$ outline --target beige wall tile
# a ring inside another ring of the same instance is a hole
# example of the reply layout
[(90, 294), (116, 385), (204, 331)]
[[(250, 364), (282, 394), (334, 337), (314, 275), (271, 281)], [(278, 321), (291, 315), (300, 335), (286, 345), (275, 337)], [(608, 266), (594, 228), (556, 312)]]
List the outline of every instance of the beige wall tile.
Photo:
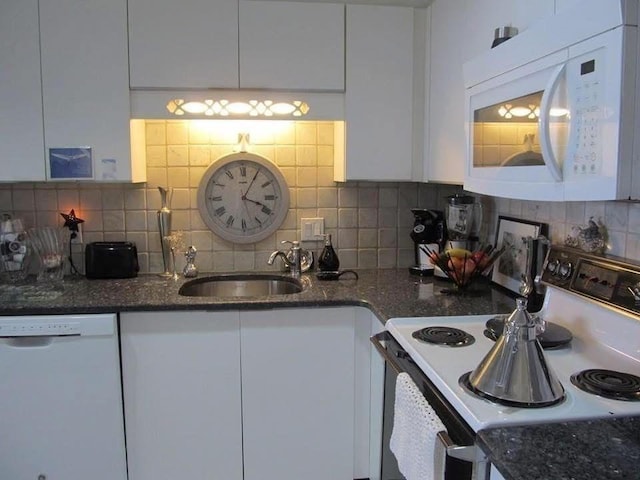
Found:
[(317, 186), (317, 169), (314, 167), (297, 167), (296, 172), (296, 185), (300, 187), (313, 187)]
[(168, 181), (167, 183), (169, 187), (177, 188), (181, 187), (188, 188), (189, 186), (189, 171), (188, 167), (171, 167), (167, 169), (168, 171)]
[(146, 147), (146, 157), (147, 167), (163, 167), (167, 165), (167, 149), (166, 145), (151, 145)]
[(317, 127), (318, 145), (323, 146), (329, 146), (333, 147), (334, 143), (334, 122), (318, 122)]
[(295, 147), (296, 155), (296, 166), (316, 166), (318, 162), (317, 159), (317, 147), (314, 145), (298, 145)]
[(188, 122), (184, 121), (167, 121), (166, 132), (167, 144), (172, 145), (187, 145), (189, 139), (188, 126)]
[(279, 166), (295, 166), (296, 160), (296, 150), (294, 146), (284, 145), (278, 145), (275, 149), (275, 163)]
[(295, 136), (296, 144), (301, 145), (317, 145), (317, 124), (314, 122), (296, 122), (295, 127)]
[(147, 146), (152, 145), (162, 145), (166, 144), (166, 136), (165, 121), (147, 121), (145, 125), (145, 141)]

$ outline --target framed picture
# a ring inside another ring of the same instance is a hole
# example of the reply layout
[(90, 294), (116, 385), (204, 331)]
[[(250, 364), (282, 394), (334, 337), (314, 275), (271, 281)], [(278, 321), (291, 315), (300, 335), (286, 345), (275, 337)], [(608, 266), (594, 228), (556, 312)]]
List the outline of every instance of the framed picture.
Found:
[(548, 224), (536, 222), (503, 216), (499, 216), (496, 234), (496, 248), (506, 247), (505, 251), (494, 265), (492, 275), (493, 282), (515, 293), (519, 293), (523, 275), (526, 271), (527, 267), (526, 237), (536, 238), (540, 235), (548, 235)]
[(91, 147), (70, 147), (68, 148), (49, 148), (48, 176), (50, 180), (65, 180), (94, 179)]

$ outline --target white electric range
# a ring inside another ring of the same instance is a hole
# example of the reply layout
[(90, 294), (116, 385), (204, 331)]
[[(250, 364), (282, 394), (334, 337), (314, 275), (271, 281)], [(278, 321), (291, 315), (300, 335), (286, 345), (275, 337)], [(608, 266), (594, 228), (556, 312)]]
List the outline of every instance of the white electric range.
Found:
[[(556, 375), (564, 388), (565, 396), (559, 403), (550, 406), (530, 408), (500, 404), (477, 395), (464, 385), (460, 378), (476, 368), (495, 343), (487, 334), (487, 325), (496, 315), (449, 317), (396, 318), (388, 320), (385, 328), (399, 346), (388, 347), (387, 361), (394, 364), (397, 371), (410, 369), (411, 364), (417, 366), (426, 379), (412, 376), (454, 439), (448, 446), (454, 457), (458, 445), (473, 447), (475, 432), (488, 427), (525, 424), (640, 414), (640, 266), (617, 258), (606, 258), (585, 254), (576, 250), (553, 246), (546, 260), (542, 279), (547, 288), (544, 304), (538, 315), (545, 321), (569, 333), (569, 337), (553, 348), (544, 350), (547, 365)], [(450, 478), (488, 478), (489, 470), (476, 450), (457, 457), (473, 461), (480, 460), (468, 477), (456, 474)], [(429, 327), (443, 327), (457, 329), (444, 336), (449, 345), (443, 345), (416, 338), (415, 331), (435, 330), (437, 338), (442, 329)], [(587, 392), (575, 385), (571, 378), (576, 376), (588, 379)], [(460, 331), (472, 336), (464, 345), (454, 346)], [(601, 382), (614, 391), (593, 393), (593, 388), (599, 388)], [(404, 362), (408, 368), (399, 367)]]

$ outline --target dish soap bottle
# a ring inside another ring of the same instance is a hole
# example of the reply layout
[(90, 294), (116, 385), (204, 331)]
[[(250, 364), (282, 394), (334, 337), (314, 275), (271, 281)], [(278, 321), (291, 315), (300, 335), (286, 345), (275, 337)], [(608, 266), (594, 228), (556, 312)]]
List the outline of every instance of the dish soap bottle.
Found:
[(322, 251), (318, 260), (318, 264), (320, 271), (338, 271), (339, 267), (339, 260), (337, 255), (332, 245), (331, 238), (331, 234), (325, 235), (325, 240), (324, 247)]

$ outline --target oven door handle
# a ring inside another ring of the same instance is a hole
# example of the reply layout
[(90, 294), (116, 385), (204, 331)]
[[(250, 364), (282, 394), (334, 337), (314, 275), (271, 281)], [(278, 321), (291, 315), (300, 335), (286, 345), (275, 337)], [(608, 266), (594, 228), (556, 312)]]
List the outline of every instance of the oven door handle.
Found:
[(400, 365), (396, 361), (389, 353), (383, 344), (383, 342), (388, 340), (391, 335), (388, 331), (383, 331), (370, 337), (370, 342), (374, 345), (376, 349), (387, 363), (389, 365), (390, 365), (397, 374), (403, 373), (404, 371)]

